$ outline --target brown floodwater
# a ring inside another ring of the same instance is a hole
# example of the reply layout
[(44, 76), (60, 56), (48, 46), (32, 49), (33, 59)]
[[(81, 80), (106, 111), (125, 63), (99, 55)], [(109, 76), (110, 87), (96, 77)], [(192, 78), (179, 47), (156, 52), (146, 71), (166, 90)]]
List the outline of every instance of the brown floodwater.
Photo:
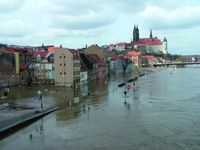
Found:
[(13, 101), (19, 105), (27, 105), (39, 107), (38, 101), (34, 99), (37, 89), (41, 89), (43, 94), (44, 104), (45, 107), (56, 105), (62, 108), (61, 109), (48, 115), (26, 127), (1, 140), (0, 145), (0, 150), (47, 150), (51, 149), (66, 150), (89, 150), (93, 149), (124, 150), (140, 149), (149, 150), (193, 150), (200, 149), (200, 84), (199, 80), (200, 68), (196, 68), (158, 69), (153, 73), (148, 74), (140, 78), (135, 85), (132, 83), (128, 83), (132, 88), (128, 92), (126, 98), (126, 104), (124, 103), (125, 99), (124, 95), (125, 87), (120, 88), (116, 85), (128, 79), (128, 77), (113, 77), (106, 80), (94, 81), (82, 87), (82, 91), (79, 95), (83, 95), (79, 104), (74, 105), (70, 109), (69, 102), (73, 96), (73, 90), (59, 87), (53, 87), (45, 86), (28, 88), (24, 87), (11, 89), (11, 93), (15, 93)]

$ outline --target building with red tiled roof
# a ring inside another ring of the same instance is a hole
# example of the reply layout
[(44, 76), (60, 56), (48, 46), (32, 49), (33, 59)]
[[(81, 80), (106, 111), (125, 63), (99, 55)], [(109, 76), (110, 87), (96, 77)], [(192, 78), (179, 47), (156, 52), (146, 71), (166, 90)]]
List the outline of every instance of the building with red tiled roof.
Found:
[(66, 48), (74, 55), (79, 55), (78, 51), (74, 49), (72, 49)]
[(49, 52), (47, 51), (38, 51), (34, 53), (33, 58), (36, 59), (39, 57), (41, 57), (41, 60), (43, 60)]
[(105, 78), (106, 74), (106, 68), (104, 64), (104, 61), (101, 60), (98, 56), (99, 55), (93, 54), (89, 54), (89, 55), (97, 64), (98, 65), (97, 74), (98, 79), (102, 79)]
[(114, 49), (118, 51), (125, 51), (126, 43), (124, 42), (119, 43), (115, 44), (115, 45)]
[(132, 51), (127, 52), (128, 56), (129, 55), (137, 56), (143, 53), (141, 52), (139, 52), (134, 50)]
[(114, 44), (110, 44), (108, 47), (108, 51), (114, 51), (112, 50), (121, 51), (125, 51), (126, 45), (128, 43), (124, 42), (119, 42), (121, 43)]
[(154, 57), (156, 56), (150, 55), (145, 55), (147, 56), (143, 56), (147, 61), (148, 65), (153, 66), (153, 64), (158, 63), (159, 62), (158, 58)]
[(60, 48), (59, 47), (51, 46), (47, 48), (47, 51), (53, 53), (54, 53), (56, 48)]
[(141, 56), (142, 52), (139, 52), (134, 50), (132, 51), (127, 52), (127, 55), (128, 57), (136, 67), (139, 67), (141, 63)]
[(5, 53), (12, 55), (15, 57), (15, 67), (16, 65), (18, 69), (18, 67), (19, 65), (19, 71), (17, 68), (16, 71), (17, 69), (16, 74), (18, 74), (20, 70), (21, 71), (22, 71), (26, 69), (27, 69), (30, 64), (31, 61), (32, 63), (32, 53), (30, 52), (31, 50), (27, 48), (20, 47), (16, 47), (8, 46), (9, 47), (5, 47)]
[(133, 35), (133, 39), (132, 44), (134, 48), (140, 51), (150, 53), (165, 54), (169, 53), (167, 51), (167, 41), (166, 36), (162, 42), (158, 37), (153, 37), (152, 30), (150, 30), (150, 34), (149, 38), (139, 38), (139, 31), (138, 27), (134, 26)]
[(89, 54), (89, 56), (99, 65), (97, 66), (101, 66), (105, 64), (104, 63), (98, 56), (99, 55), (93, 54)]
[(87, 54), (96, 54), (101, 60), (101, 61), (105, 62), (106, 60), (106, 54), (104, 49), (95, 44), (90, 46), (85, 49), (84, 48), (84, 53)]
[(135, 42), (134, 44), (137, 45), (146, 45), (144, 46), (149, 45), (162, 45), (163, 43), (161, 40), (156, 37), (152, 38), (153, 39), (149, 38), (142, 38)]

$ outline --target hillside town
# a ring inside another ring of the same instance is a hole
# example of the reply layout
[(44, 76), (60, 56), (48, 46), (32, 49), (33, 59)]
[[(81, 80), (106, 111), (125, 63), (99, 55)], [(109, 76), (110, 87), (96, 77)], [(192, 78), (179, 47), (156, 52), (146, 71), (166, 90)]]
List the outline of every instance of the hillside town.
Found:
[(0, 86), (11, 86), (20, 84), (25, 85), (29, 85), (33, 83), (44, 84), (53, 84), (57, 86), (64, 86), (71, 87), (77, 85), (86, 83), (90, 80), (102, 79), (111, 74), (120, 73), (124, 74), (127, 72), (133, 71), (133, 69), (126, 69), (128, 65), (131, 65), (131, 68), (148, 67), (152, 66), (153, 64), (170, 60), (166, 57), (168, 53), (167, 48), (167, 41), (166, 37), (162, 42), (158, 37), (153, 37), (151, 29), (149, 38), (139, 38), (139, 31), (138, 26), (134, 26), (133, 33), (133, 39), (130, 43), (122, 42), (119, 43), (101, 46), (95, 44), (88, 46), (87, 45), (81, 49), (74, 49), (63, 47), (62, 45), (58, 46), (51, 45), (31, 46), (24, 46), (1, 44), (0, 47)]
[[(123, 42), (101, 46), (95, 44), (79, 49), (73, 49), (61, 46), (47, 45), (42, 44), (41, 46), (24, 46), (1, 44), (0, 47), (0, 83), (1, 87), (19, 85), (26, 85), (30, 86), (32, 83), (37, 84), (52, 84), (56, 86), (77, 87), (82, 84), (84, 84), (91, 80), (102, 79), (112, 74), (124, 74), (132, 72), (136, 69), (143, 67), (153, 67), (154, 64), (168, 62), (172, 61), (173, 57), (169, 57), (168, 48), (168, 42), (165, 36), (163, 40), (162, 40), (155, 36), (154, 37), (151, 29), (148, 38), (140, 38), (138, 26), (135, 25), (132, 34), (132, 39), (129, 43)], [(184, 59), (179, 58), (179, 62)]]

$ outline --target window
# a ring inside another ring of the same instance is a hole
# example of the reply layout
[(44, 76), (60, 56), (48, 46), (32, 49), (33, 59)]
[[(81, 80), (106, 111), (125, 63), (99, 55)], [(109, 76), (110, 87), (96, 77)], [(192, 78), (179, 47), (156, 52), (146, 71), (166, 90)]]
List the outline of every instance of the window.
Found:
[(80, 72), (78, 71), (74, 71), (74, 76), (79, 75), (80, 75)]
[(42, 58), (41, 55), (38, 55), (37, 58), (37, 62), (41, 62)]
[(64, 72), (64, 75), (66, 75), (66, 72)]
[(79, 79), (76, 79), (76, 83), (79, 83)]
[(62, 72), (60, 72), (60, 75), (62, 75)]
[(65, 59), (65, 56), (64, 57)]
[(62, 56), (60, 56), (60, 58), (61, 60)]
[(62, 66), (62, 64), (59, 65)]
[(63, 65), (66, 66), (66, 64)]

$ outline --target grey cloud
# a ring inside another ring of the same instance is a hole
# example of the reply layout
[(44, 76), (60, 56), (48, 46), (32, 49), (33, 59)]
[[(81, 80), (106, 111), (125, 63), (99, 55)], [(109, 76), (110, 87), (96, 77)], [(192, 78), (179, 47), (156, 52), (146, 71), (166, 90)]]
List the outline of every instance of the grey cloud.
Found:
[(60, 28), (72, 30), (85, 30), (90, 29), (103, 27), (108, 25), (114, 22), (114, 17), (109, 15), (107, 16), (95, 14), (91, 15), (88, 14), (88, 15), (72, 17), (73, 16), (62, 16), (58, 17), (58, 16), (53, 19), (54, 21), (55, 22), (50, 22), (50, 26)]
[(15, 11), (21, 7), (22, 7), (22, 6), (26, 0), (0, 0), (0, 12), (3, 13), (11, 12)]
[(139, 16), (144, 23), (152, 28), (160, 30), (171, 29), (185, 28), (189, 28), (199, 26), (200, 22), (200, 16), (198, 15), (196, 15), (200, 13), (200, 6), (196, 6), (192, 7), (189, 6), (185, 7), (181, 7), (172, 11), (163, 9), (156, 6), (151, 6), (153, 7), (147, 7)]
[(2, 21), (0, 25), (0, 36), (3, 37), (22, 37), (28, 34), (29, 34), (30, 30), (31, 32), (32, 26), (28, 23), (24, 22), (20, 20), (10, 20), (6, 21)]
[(104, 9), (109, 9), (111, 13), (114, 12), (116, 13), (117, 11), (120, 12), (135, 12), (142, 9), (145, 5), (146, 4), (146, 0), (125, 0), (127, 1), (121, 0), (84, 0), (77, 2), (78, 1), (68, 0), (69, 1), (61, 0), (52, 0), (45, 4), (49, 5), (48, 6), (48, 10), (46, 10), (46, 12), (53, 13), (65, 14), (70, 15), (78, 15), (86, 13), (89, 11), (104, 11)]
[(38, 32), (34, 34), (25, 36), (30, 39), (48, 39), (48, 38), (52, 39), (59, 38), (59, 39), (72, 38), (72, 37), (74, 38), (78, 37), (78, 38), (82, 37), (83, 38), (91, 38), (96, 36), (100, 37), (106, 32), (105, 29), (101, 28), (96, 29), (80, 30), (72, 30), (62, 29), (54, 28), (50, 28), (47, 30), (42, 32)]

